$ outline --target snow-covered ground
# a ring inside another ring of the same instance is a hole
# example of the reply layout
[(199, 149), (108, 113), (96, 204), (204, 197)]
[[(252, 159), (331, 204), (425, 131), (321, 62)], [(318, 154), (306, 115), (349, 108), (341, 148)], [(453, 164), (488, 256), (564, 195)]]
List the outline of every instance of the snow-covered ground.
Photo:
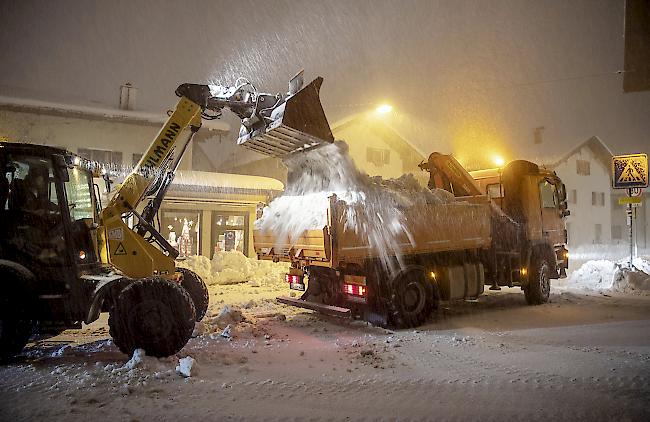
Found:
[[(488, 293), (476, 303), (455, 303), (442, 306), (428, 323), (415, 330), (385, 330), (361, 322), (324, 317), (308, 311), (276, 304), (273, 297), (289, 293), (281, 276), (282, 264), (271, 269), (279, 277), (260, 278), (259, 264), (237, 254), (220, 254), (213, 260), (186, 261), (187, 265), (209, 279), (210, 308), (185, 348), (175, 356), (157, 360), (138, 351), (132, 356), (121, 355), (108, 336), (105, 317), (83, 329), (32, 342), (17, 362), (0, 368), (0, 420), (178, 420), (370, 420), (437, 419), (474, 420), (478, 419), (649, 420), (650, 408), (650, 296), (631, 295), (615, 289), (616, 264), (609, 261), (590, 261), (552, 292), (550, 304), (528, 307), (519, 288)], [(647, 270), (647, 259), (636, 264)]]

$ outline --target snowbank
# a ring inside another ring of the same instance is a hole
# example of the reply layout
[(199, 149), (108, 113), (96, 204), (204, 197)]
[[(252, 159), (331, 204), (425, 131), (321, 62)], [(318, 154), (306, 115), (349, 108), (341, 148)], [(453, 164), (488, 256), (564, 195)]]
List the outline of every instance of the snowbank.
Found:
[(216, 252), (211, 261), (205, 256), (195, 256), (189, 257), (185, 260), (178, 263), (178, 266), (192, 270), (200, 276), (207, 285), (224, 284), (233, 284), (247, 282), (253, 287), (257, 287), (284, 282), (284, 274), (288, 271), (289, 263), (277, 263), (249, 258), (237, 251), (229, 251), (227, 252)]
[(582, 265), (579, 269), (571, 273), (568, 279), (567, 287), (576, 289), (602, 291), (613, 291), (630, 293), (633, 292), (650, 292), (650, 261), (645, 258), (636, 258), (634, 261), (634, 269), (627, 268), (627, 260), (614, 261), (601, 259), (588, 261)]

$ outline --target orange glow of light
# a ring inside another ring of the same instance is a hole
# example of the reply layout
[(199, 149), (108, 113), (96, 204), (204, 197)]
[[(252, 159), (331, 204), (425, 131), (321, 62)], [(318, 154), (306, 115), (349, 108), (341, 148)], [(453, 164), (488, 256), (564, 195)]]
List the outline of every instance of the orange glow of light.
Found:
[(386, 114), (391, 112), (393, 108), (391, 105), (387, 104), (381, 104), (381, 105), (377, 107), (375, 111), (376, 111), (377, 114)]

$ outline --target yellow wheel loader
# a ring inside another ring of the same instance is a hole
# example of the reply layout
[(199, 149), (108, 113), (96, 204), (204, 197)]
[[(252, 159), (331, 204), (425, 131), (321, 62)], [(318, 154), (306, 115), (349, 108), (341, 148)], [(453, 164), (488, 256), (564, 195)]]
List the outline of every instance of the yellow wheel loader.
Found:
[[(4, 284), (0, 298), (0, 360), (8, 359), (21, 351), (34, 329), (53, 332), (80, 327), (97, 319), (101, 311), (109, 311), (110, 333), (119, 349), (129, 355), (138, 347), (153, 356), (168, 356), (176, 353), (187, 343), (196, 321), (202, 318), (208, 306), (207, 290), (202, 280), (191, 271), (176, 268), (175, 259), (179, 254), (155, 228), (156, 215), (188, 143), (201, 126), (202, 119), (216, 119), (227, 108), (241, 119), (242, 124), (237, 144), (266, 155), (280, 157), (334, 141), (319, 99), (321, 77), (302, 88), (302, 72), (291, 80), (288, 93), (271, 95), (258, 92), (250, 82), (242, 78), (232, 87), (208, 85), (182, 84), (175, 90), (180, 100), (140, 161), (119, 187), (107, 206), (102, 209), (98, 197), (98, 186), (93, 183), (93, 176), (101, 172), (97, 165), (63, 149), (40, 145), (0, 142), (0, 166), (3, 170), (0, 186), (0, 278)], [(141, 214), (136, 211), (144, 200), (149, 201)], [(132, 228), (124, 222), (132, 217), (136, 224)]]

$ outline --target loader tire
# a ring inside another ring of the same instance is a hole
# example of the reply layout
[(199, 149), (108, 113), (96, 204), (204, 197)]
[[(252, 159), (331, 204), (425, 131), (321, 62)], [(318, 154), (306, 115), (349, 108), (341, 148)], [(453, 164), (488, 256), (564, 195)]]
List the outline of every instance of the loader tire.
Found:
[(529, 305), (539, 305), (548, 302), (550, 293), (550, 268), (546, 259), (542, 257), (534, 258), (529, 281), (524, 290), (526, 301)]
[(176, 271), (182, 274), (181, 285), (187, 292), (190, 296), (195, 307), (196, 319), (197, 322), (201, 321), (205, 315), (207, 311), (209, 303), (209, 293), (206, 285), (199, 275), (188, 269), (184, 268), (176, 268)]
[(0, 363), (4, 363), (9, 361), (21, 352), (31, 336), (33, 326), (32, 321), (21, 319), (1, 317), (0, 322)]
[(390, 310), (389, 319), (389, 325), (396, 328), (409, 328), (418, 326), (424, 323), (431, 314), (436, 304), (436, 300), (432, 284), (427, 282), (424, 272), (420, 270), (414, 269), (405, 272), (398, 276), (393, 284), (391, 299), (389, 305)]
[(153, 277), (133, 282), (122, 290), (109, 314), (109, 331), (114, 342), (122, 352), (130, 356), (138, 348), (143, 349), (148, 356), (163, 357), (173, 355), (182, 349), (188, 341), (192, 333), (195, 322), (195, 310), (191, 297), (179, 284), (157, 277)]

